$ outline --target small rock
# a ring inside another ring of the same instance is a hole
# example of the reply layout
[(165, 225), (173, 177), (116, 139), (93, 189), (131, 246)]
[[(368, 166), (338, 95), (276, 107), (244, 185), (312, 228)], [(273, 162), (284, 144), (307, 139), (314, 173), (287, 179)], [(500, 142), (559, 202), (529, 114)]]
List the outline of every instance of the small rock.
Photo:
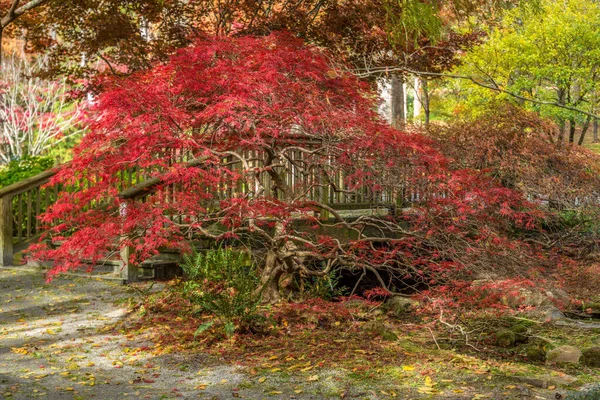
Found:
[(537, 345), (530, 345), (525, 348), (525, 353), (529, 360), (542, 362), (546, 360), (546, 350), (545, 350)]
[(548, 304), (548, 297), (536, 290), (525, 288), (520, 288), (519, 293), (515, 296), (511, 296), (503, 298), (503, 303), (508, 306), (515, 309), (522, 306), (531, 307), (537, 307), (543, 304)]
[(394, 296), (386, 301), (385, 305), (389, 312), (391, 312), (394, 316), (398, 317), (402, 317), (411, 312), (415, 306), (415, 302), (409, 299), (402, 297), (398, 296)]
[(547, 292), (548, 297), (559, 300), (563, 302), (568, 302), (571, 298), (568, 293), (564, 290), (559, 288), (553, 288), (551, 291)]
[(368, 306), (366, 305), (364, 300), (360, 299), (351, 299), (344, 302), (344, 306), (347, 308), (352, 309), (359, 309), (368, 308)]
[(506, 329), (504, 330), (500, 330), (500, 331), (496, 333), (496, 345), (500, 347), (504, 347), (506, 348), (511, 347), (515, 344), (516, 336), (514, 332), (510, 330)]
[(364, 323), (362, 327), (364, 331), (371, 333), (375, 335), (381, 336), (383, 340), (390, 341), (394, 341), (398, 340), (398, 336), (387, 327), (382, 321), (378, 320), (372, 320)]
[(382, 321), (376, 320), (373, 320), (366, 322), (362, 325), (362, 329), (367, 332), (372, 333), (379, 335), (382, 335), (388, 330), (386, 326)]
[(528, 341), (527, 332), (528, 334), (528, 329), (525, 325), (521, 324), (518, 324), (511, 327), (510, 330), (515, 333), (515, 343), (525, 343)]
[(582, 351), (582, 355), (581, 362), (585, 365), (591, 367), (600, 367), (600, 346), (595, 346)]
[(531, 310), (527, 311), (526, 315), (532, 318), (539, 319), (546, 321), (555, 321), (564, 319), (565, 315), (558, 308), (552, 304), (543, 304), (543, 305), (536, 307)]
[(560, 376), (543, 375), (539, 376), (511, 376), (511, 378), (517, 381), (541, 388), (547, 388), (551, 386), (566, 386), (570, 385), (577, 380), (577, 379), (569, 375), (564, 374)]
[(546, 355), (546, 363), (548, 364), (567, 363), (578, 364), (581, 357), (582, 353), (579, 349), (573, 346), (564, 345), (548, 351)]

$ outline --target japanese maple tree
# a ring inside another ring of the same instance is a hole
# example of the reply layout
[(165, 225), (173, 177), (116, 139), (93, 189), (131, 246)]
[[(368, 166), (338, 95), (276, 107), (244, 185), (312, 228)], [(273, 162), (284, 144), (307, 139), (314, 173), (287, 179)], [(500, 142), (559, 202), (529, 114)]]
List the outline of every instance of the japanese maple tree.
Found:
[[(264, 301), (278, 300), (280, 280), (286, 275), (321, 276), (339, 268), (376, 275), (382, 286), (390, 288), (392, 279), (407, 279), (425, 285), (465, 278), (480, 270), (498, 269), (512, 275), (511, 265), (528, 246), (510, 239), (509, 233), (515, 226), (532, 230), (539, 213), (519, 195), (470, 170), (451, 171), (430, 140), (421, 135), (401, 132), (390, 127), (376, 114), (377, 96), (354, 76), (331, 73), (327, 54), (284, 32), (262, 37), (201, 37), (191, 46), (177, 52), (168, 63), (126, 78), (111, 78), (102, 84), (107, 90), (97, 98), (95, 110), (89, 115), (90, 132), (75, 151), (73, 162), (56, 176), (52, 183), (80, 189), (62, 193), (57, 203), (43, 215), (43, 222), (54, 226), (50, 235), (63, 243), (56, 250), (40, 243), (32, 256), (56, 261), (50, 275), (79, 266), (84, 259), (96, 262), (126, 246), (133, 249), (130, 261), (136, 263), (152, 257), (164, 247), (190, 251), (190, 242), (203, 238), (219, 241), (241, 242), (254, 248), (259, 259)], [(334, 204), (355, 203), (368, 210), (352, 217), (342, 214)], [(406, 202), (416, 200), (421, 206), (405, 210)]]

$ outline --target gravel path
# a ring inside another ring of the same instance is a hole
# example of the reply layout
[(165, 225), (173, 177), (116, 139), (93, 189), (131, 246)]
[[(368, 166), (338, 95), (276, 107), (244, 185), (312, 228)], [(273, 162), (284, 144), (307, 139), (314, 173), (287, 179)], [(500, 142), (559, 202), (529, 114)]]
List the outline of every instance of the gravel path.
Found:
[(0, 268), (0, 398), (15, 399), (45, 398), (50, 399), (112, 399), (135, 398), (165, 399), (178, 398), (206, 398), (223, 399), (237, 396), (236, 386), (246, 377), (228, 365), (220, 365), (217, 360), (197, 356), (167, 355), (153, 356), (151, 351), (138, 351), (128, 347), (136, 339), (124, 332), (112, 333), (111, 325), (126, 317), (125, 301), (134, 295), (125, 286), (115, 283), (86, 278), (60, 277), (47, 286), (42, 272), (24, 268)]

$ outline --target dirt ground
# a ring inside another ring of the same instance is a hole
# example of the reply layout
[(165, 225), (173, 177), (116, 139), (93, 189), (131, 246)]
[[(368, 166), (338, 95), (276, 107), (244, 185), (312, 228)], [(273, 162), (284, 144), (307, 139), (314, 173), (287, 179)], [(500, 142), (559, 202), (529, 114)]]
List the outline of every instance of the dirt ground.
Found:
[[(368, 377), (352, 375), (352, 371), (325, 367), (304, 373), (298, 371), (286, 372), (286, 368), (258, 368), (259, 372), (247, 366), (200, 353), (155, 352), (156, 345), (123, 329), (115, 331), (114, 325), (129, 318), (127, 303), (138, 294), (120, 283), (63, 275), (47, 285), (42, 271), (24, 268), (0, 268), (0, 398), (13, 399), (47, 398), (52, 399), (161, 399), (184, 398), (226, 399), (235, 398), (258, 399), (312, 399), (335, 398), (378, 399), (394, 398), (477, 399), (546, 399), (569, 398), (567, 390), (561, 387), (561, 373), (548, 383), (540, 385), (529, 380), (527, 370), (521, 369), (521, 376), (511, 378), (505, 373), (481, 375), (470, 373), (434, 382), (416, 371), (409, 351), (399, 352), (397, 369), (373, 371)], [(450, 368), (462, 368), (451, 354), (427, 354), (428, 350), (418, 356), (420, 364), (441, 376)]]

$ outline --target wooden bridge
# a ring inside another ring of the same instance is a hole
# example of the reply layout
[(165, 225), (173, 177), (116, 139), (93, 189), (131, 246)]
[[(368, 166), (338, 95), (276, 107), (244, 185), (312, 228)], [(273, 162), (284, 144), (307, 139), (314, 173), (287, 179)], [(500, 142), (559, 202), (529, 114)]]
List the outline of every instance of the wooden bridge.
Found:
[[(56, 168), (0, 189), (0, 263), (4, 266), (17, 264), (14, 256), (25, 250), (32, 244), (38, 241), (45, 231), (39, 218), (49, 206), (56, 202), (62, 191), (78, 190), (72, 187), (68, 188), (48, 184), (60, 169)], [(389, 191), (383, 190), (375, 196), (365, 191), (352, 192), (334, 189), (326, 185), (314, 189), (310, 196), (329, 206), (345, 218), (354, 218), (364, 214), (378, 215), (394, 213), (398, 209), (423, 199), (424, 190), (406, 185), (402, 186), (400, 190)], [(144, 201), (153, 188), (161, 182), (160, 177), (153, 177), (146, 171), (134, 169), (122, 172), (119, 198), (126, 200), (137, 200)], [(104, 266), (112, 266), (112, 276), (128, 281), (136, 281), (145, 268), (142, 264), (142, 271), (128, 262), (129, 249), (123, 249), (118, 259), (105, 260)], [(155, 269), (162, 264), (169, 261), (149, 260), (146, 264), (147, 269)], [(177, 161), (187, 163), (189, 167), (198, 167), (203, 160), (187, 160), (181, 159)], [(285, 179), (291, 182), (300, 177), (294, 176), (292, 167)], [(319, 217), (325, 220), (331, 217), (324, 210)], [(335, 179), (342, 185), (343, 177), (338, 175)], [(271, 184), (267, 178), (263, 184), (269, 188)], [(232, 195), (226, 191), (221, 196)], [(236, 190), (244, 191), (243, 187)], [(172, 257), (170, 263), (174, 263)]]

